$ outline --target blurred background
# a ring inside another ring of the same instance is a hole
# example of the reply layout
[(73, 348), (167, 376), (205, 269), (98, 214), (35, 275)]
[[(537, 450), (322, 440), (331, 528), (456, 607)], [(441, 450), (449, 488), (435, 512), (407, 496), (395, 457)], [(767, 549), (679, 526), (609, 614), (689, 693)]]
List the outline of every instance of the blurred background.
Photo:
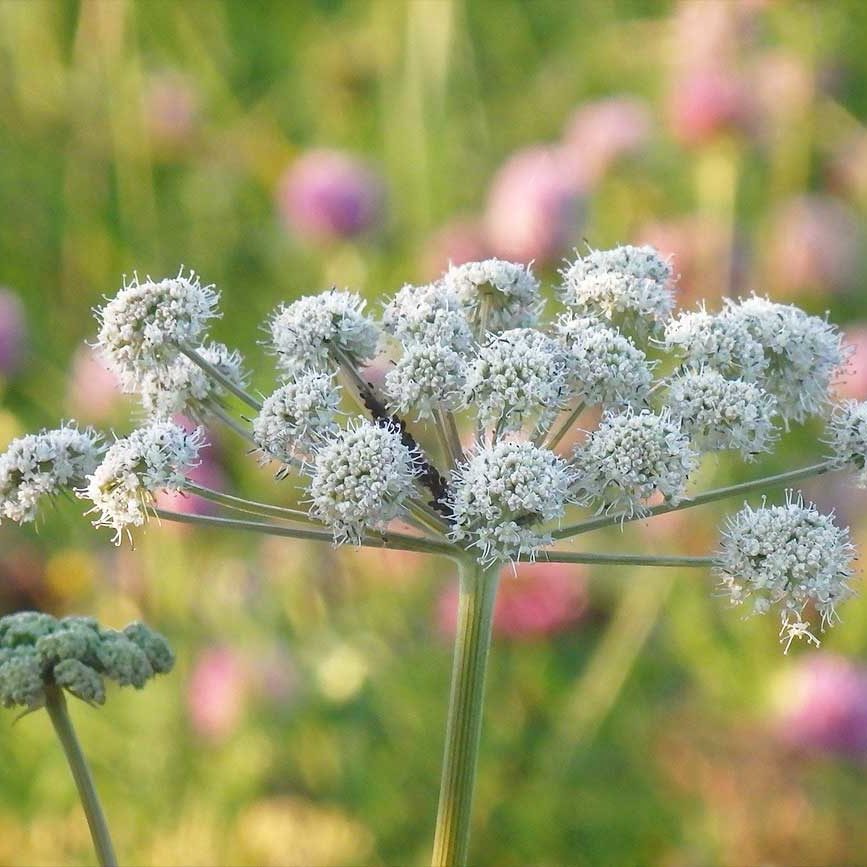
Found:
[[(753, 290), (833, 316), (856, 348), (841, 394), (867, 399), (867, 296), (864, 286), (867, 164), (867, 7), (859, 2), (795, 3), (749, 0), (563, 2), (559, 0), (320, 0), (303, 3), (0, 0), (0, 441), (69, 417), (122, 433), (132, 425), (131, 408), (85, 345), (96, 330), (89, 311), (135, 270), (161, 277), (191, 266), (223, 291), (223, 316), (213, 334), (248, 354), (256, 388), (270, 391), (274, 368), (259, 344), (262, 320), (279, 302), (334, 284), (360, 290), (373, 304), (405, 282), (427, 281), (451, 263), (494, 255), (529, 262), (551, 284), (562, 257), (578, 248), (647, 241), (673, 257), (683, 306)], [(91, 613), (115, 627), (141, 616), (168, 636), (178, 652), (178, 669), (140, 694), (115, 690), (103, 711), (76, 702), (73, 711), (125, 863), (160, 865), (421, 864), (429, 856), (443, 739), (455, 587), (449, 563), (395, 552), (348, 551), (152, 525), (129, 550), (90, 528), (77, 502), (61, 502), (37, 528), (0, 528), (0, 613), (36, 606), (55, 613)], [(867, 850), (867, 602), (856, 598), (819, 650), (800, 647), (783, 657), (772, 617), (745, 622), (719, 598), (705, 573), (537, 565), (506, 581), (499, 603), (481, 760), (474, 865), (853, 863)], [(0, 864), (90, 864), (89, 840), (69, 775), (44, 713), (19, 721), (0, 718)], [(591, 538), (601, 548), (703, 554), (715, 547), (718, 523), (737, 501)], [(276, 484), (237, 441), (217, 430), (202, 471), (208, 483), (283, 502), (298, 496), (291, 483)], [(795, 428), (776, 455), (747, 470), (726, 458), (705, 462), (704, 481), (717, 484), (810, 462), (822, 451), (812, 425)], [(851, 525), (857, 542), (867, 544), (866, 494), (833, 477), (805, 492)]]

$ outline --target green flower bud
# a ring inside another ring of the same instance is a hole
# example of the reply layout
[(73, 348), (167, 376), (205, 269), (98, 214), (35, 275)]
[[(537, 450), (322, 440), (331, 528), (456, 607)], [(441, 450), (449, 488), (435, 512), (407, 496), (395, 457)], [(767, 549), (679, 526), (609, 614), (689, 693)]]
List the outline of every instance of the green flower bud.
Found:
[(131, 685), (139, 689), (143, 687), (146, 681), (153, 676), (154, 671), (144, 651), (121, 633), (111, 630), (102, 631), (102, 640), (97, 652), (97, 656), (102, 672), (122, 686)]
[(0, 666), (0, 704), (7, 708), (21, 706), (31, 709), (37, 708), (44, 703), (43, 682), (40, 667), (35, 654), (29, 650), (21, 650)]
[(0, 645), (9, 648), (13, 648), (23, 645), (32, 645), (42, 636), (53, 632), (58, 626), (57, 620), (50, 615), (33, 611), (25, 611), (9, 615), (0, 619)]
[(99, 645), (99, 636), (91, 630), (83, 628), (65, 628), (61, 626), (58, 630), (39, 638), (34, 646), (40, 664), (46, 668), (68, 659), (87, 661), (93, 657)]
[(162, 635), (141, 622), (137, 621), (126, 626), (123, 630), (123, 634), (143, 651), (147, 657), (154, 672), (161, 674), (167, 673), (173, 669), (175, 658), (167, 640)]
[(89, 666), (74, 658), (67, 658), (58, 663), (53, 670), (54, 681), (57, 685), (66, 689), (73, 695), (92, 704), (102, 705), (105, 701), (105, 689), (103, 680), (99, 673)]

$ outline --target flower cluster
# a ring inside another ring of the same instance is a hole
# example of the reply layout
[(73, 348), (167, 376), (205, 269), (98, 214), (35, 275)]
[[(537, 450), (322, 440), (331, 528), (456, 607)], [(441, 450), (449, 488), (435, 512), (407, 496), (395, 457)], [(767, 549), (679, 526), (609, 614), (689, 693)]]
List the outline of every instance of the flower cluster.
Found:
[(651, 247), (623, 246), (609, 251), (592, 250), (586, 257), (580, 257), (563, 271), (563, 284), (561, 295), (564, 303), (580, 315), (597, 317), (642, 337), (656, 333), (669, 317), (675, 304), (673, 291), (670, 286), (673, 276), (671, 266)]
[[(732, 451), (748, 462), (773, 449), (781, 429), (817, 416), (826, 418), (833, 458), (795, 476), (854, 466), (867, 485), (867, 411), (864, 404), (834, 404), (832, 387), (848, 356), (839, 331), (824, 319), (757, 295), (724, 301), (720, 309), (675, 310), (676, 277), (670, 263), (651, 247), (626, 246), (589, 252), (566, 264), (556, 293), (561, 307), (546, 321), (540, 284), (528, 266), (496, 259), (454, 266), (429, 285), (405, 285), (383, 304), (379, 322), (353, 292), (333, 288), (280, 306), (268, 319), (268, 345), (278, 361), (273, 393), (261, 400), (248, 393), (240, 355), (208, 339), (207, 325), (216, 314), (216, 292), (192, 274), (159, 281), (133, 281), (99, 311), (99, 350), (127, 388), (138, 392), (151, 421), (104, 452), (97, 435), (71, 427), (14, 441), (0, 461), (0, 516), (31, 521), (40, 497), (73, 485), (118, 539), (146, 520), (156, 490), (192, 490), (225, 508), (268, 516), (280, 525), (256, 525), (281, 534), (360, 545), (379, 544), (474, 558), (483, 564), (567, 555), (552, 548), (554, 539), (691, 505), (689, 485), (705, 454)], [(780, 604), (787, 637), (812, 636), (803, 611), (805, 603), (816, 607), (826, 625), (848, 591), (850, 549), (829, 519), (791, 498), (787, 505), (744, 512), (731, 523), (719, 560), (733, 599), (754, 596), (758, 607)], [(230, 424), (265, 459), (280, 463), (276, 478), (299, 477), (306, 511), (253, 502), (194, 486), (185, 479), (203, 443), (201, 430), (188, 434), (168, 419), (178, 412)], [(248, 430), (229, 416), (232, 396), (253, 409)], [(578, 507), (597, 513), (564, 527), (561, 519)], [(722, 488), (699, 497), (702, 503), (731, 493)]]
[(101, 439), (91, 429), (79, 430), (75, 425), (65, 425), (57, 429), (23, 436), (14, 440), (0, 457), (0, 516), (21, 524), (35, 520), (40, 501), (82, 483), (97, 465), (103, 450)]
[(551, 452), (527, 442), (503, 442), (492, 446), (483, 446), (455, 471), (453, 498), (449, 504), (454, 523), (452, 533), (453, 538), (478, 548), (483, 562), (516, 559), (522, 554), (533, 557), (540, 546), (550, 543), (550, 536), (532, 525), (538, 521), (551, 521), (561, 517), (569, 500), (573, 474), (566, 462)]
[(19, 706), (31, 711), (44, 705), (46, 686), (56, 686), (91, 704), (100, 705), (105, 701), (105, 679), (140, 689), (155, 675), (168, 673), (174, 665), (174, 656), (165, 638), (141, 622), (131, 623), (121, 631), (102, 628), (94, 618), (76, 616), (57, 619), (50, 615), (33, 611), (25, 611), (0, 618), (0, 704), (8, 708)]
[(669, 387), (668, 402), (673, 417), (679, 420), (683, 429), (690, 437), (693, 444), (702, 451), (739, 450), (744, 460), (751, 460), (759, 453), (769, 451), (775, 434), (774, 418), (777, 400), (755, 383), (738, 379), (728, 380), (714, 369), (701, 370), (688, 370), (673, 378)]
[(378, 340), (378, 331), (372, 320), (364, 314), (364, 302), (352, 292), (333, 289), (318, 295), (306, 296), (295, 302), (279, 308), (270, 321), (271, 342), (281, 368), (289, 374), (310, 367), (326, 366), (332, 363), (334, 352), (344, 353), (353, 361), (366, 361), (374, 355)]
[(399, 430), (393, 427), (363, 422), (335, 433), (334, 438), (317, 448), (310, 472), (311, 480), (309, 490), (312, 515), (332, 527), (336, 538), (359, 544), (367, 530), (383, 527), (402, 512), (405, 501), (412, 496), (418, 471), (416, 455), (402, 440)]
[(143, 375), (152, 370), (163, 371), (177, 358), (179, 344), (199, 345), (208, 323), (215, 316), (218, 297), (212, 286), (202, 285), (198, 276), (193, 271), (186, 277), (181, 269), (176, 277), (155, 281), (149, 278), (140, 282), (136, 274), (131, 282), (125, 282), (120, 292), (96, 313), (100, 324), (97, 347), (109, 367), (118, 377), (126, 390), (136, 391)]
[(508, 330), (491, 336), (487, 343), (482, 347), (467, 374), (465, 392), (467, 405), (475, 405), (482, 425), (496, 425), (501, 433), (520, 429), (528, 415), (538, 416), (540, 427), (547, 427), (563, 406), (569, 394), (567, 379), (567, 357), (559, 343), (539, 330), (526, 328)]
[(119, 544), (125, 531), (129, 533), (129, 527), (144, 524), (153, 501), (154, 492), (161, 490), (176, 492), (184, 489), (187, 484), (185, 473), (198, 464), (198, 453), (204, 442), (204, 433), (200, 427), (189, 433), (173, 422), (159, 421), (134, 431), (129, 437), (116, 440), (108, 449), (102, 461), (88, 477), (87, 484), (78, 494), (94, 503), (92, 510), (100, 513), (94, 525), (110, 527), (115, 531), (115, 542)]
[(301, 447), (308, 446), (317, 439), (334, 433), (337, 429), (336, 419), (340, 400), (340, 390), (331, 374), (312, 370), (304, 370), (265, 399), (259, 412), (252, 422), (253, 439), (264, 455), (291, 465)]
[(828, 434), (834, 457), (842, 466), (851, 465), (859, 470), (858, 481), (860, 487), (867, 488), (867, 402), (859, 402), (852, 400), (847, 400), (836, 406), (827, 426)]
[(588, 405), (617, 406), (638, 405), (646, 400), (653, 382), (653, 366), (643, 351), (618, 330), (590, 317), (567, 314), (560, 317), (555, 324), (556, 333), (569, 352), (570, 381), (577, 396)]
[(536, 324), (543, 305), (538, 281), (532, 273), (529, 267), (497, 259), (491, 259), (480, 262), (472, 262), (450, 268), (441, 281), (446, 291), (455, 295), (467, 315), (474, 324), (477, 335), (484, 337), (485, 332), (499, 332), (511, 329), (531, 327)]
[(617, 511), (628, 517), (642, 513), (649, 498), (658, 491), (668, 503), (677, 504), (683, 497), (689, 475), (697, 466), (697, 456), (686, 433), (667, 408), (658, 414), (646, 410), (636, 413), (631, 407), (621, 412), (610, 412), (605, 415), (598, 429), (592, 432), (584, 444), (576, 448), (574, 462), (578, 475), (576, 490), (579, 499), (587, 505), (597, 504), (600, 511)]
[[(225, 391), (219, 383), (207, 375), (204, 370), (186, 356), (178, 356), (166, 370), (150, 369), (141, 375), (137, 388), (144, 409), (151, 418), (169, 418), (175, 415), (184, 414), (198, 420), (204, 420), (212, 408), (221, 406)], [(246, 377), (243, 368), (243, 359), (237, 351), (229, 350), (224, 344), (213, 342), (197, 349), (197, 353), (228, 380), (239, 387), (244, 386)]]
[(814, 607), (819, 617), (821, 630), (838, 620), (836, 605), (853, 595), (849, 583), (853, 573), (854, 550), (847, 530), (836, 527), (832, 516), (820, 514), (813, 505), (804, 505), (802, 498), (789, 492), (785, 505), (753, 509), (748, 506), (731, 518), (724, 533), (718, 568), (721, 581), (733, 604), (739, 605), (751, 598), (754, 613), (764, 614), (776, 605), (781, 615), (781, 635), (788, 647), (795, 637), (804, 637), (818, 644), (810, 623), (803, 617), (806, 606)]

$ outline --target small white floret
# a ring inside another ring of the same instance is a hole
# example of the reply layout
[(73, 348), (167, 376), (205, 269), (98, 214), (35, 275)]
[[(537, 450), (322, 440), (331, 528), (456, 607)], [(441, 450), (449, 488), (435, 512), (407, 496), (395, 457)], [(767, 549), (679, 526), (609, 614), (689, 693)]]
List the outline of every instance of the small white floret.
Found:
[(667, 502), (675, 505), (683, 499), (688, 478), (697, 465), (697, 456), (686, 434), (667, 409), (658, 414), (646, 410), (638, 413), (627, 407), (625, 411), (607, 413), (596, 430), (576, 449), (573, 463), (577, 471), (576, 494), (581, 502), (587, 505), (597, 503), (600, 511), (619, 511), (628, 517), (645, 512), (647, 500), (658, 491)]
[(538, 281), (529, 266), (497, 259), (489, 259), (450, 267), (442, 282), (447, 290), (455, 294), (474, 327), (478, 338), (484, 341), (485, 335), (482, 331), (498, 333), (509, 329), (531, 327), (536, 324), (543, 305)]
[(578, 258), (561, 272), (563, 280), (561, 295), (563, 302), (581, 316), (591, 316), (601, 318), (629, 333), (641, 338), (655, 334), (670, 316), (675, 303), (674, 294), (670, 286), (673, 276), (670, 264), (652, 247), (626, 245), (609, 250), (591, 250), (586, 256)]
[(364, 313), (365, 303), (357, 294), (342, 290), (331, 289), (316, 295), (307, 295), (294, 302), (280, 307), (271, 318), (269, 325), (272, 345), (282, 369), (291, 373), (307, 367), (322, 368), (336, 367), (335, 353), (342, 353), (356, 365), (373, 357), (376, 351), (379, 333), (374, 321)]
[(331, 374), (310, 370), (302, 371), (266, 398), (258, 415), (253, 421), (253, 437), (263, 454), (289, 464), (300, 454), (309, 451), (312, 443), (323, 437), (335, 433), (337, 429), (336, 418), (340, 401), (340, 390)]
[(522, 556), (534, 557), (540, 548), (551, 544), (551, 535), (530, 525), (560, 518), (570, 497), (569, 490), (574, 477), (567, 463), (550, 451), (527, 442), (501, 442), (494, 445), (481, 447), (453, 472), (451, 506), (454, 523), (452, 535), (456, 541), (468, 543), (479, 550), (479, 560), (484, 563), (515, 560)]
[(757, 384), (738, 379), (728, 380), (715, 370), (687, 370), (673, 378), (669, 387), (667, 403), (674, 419), (679, 421), (695, 446), (702, 451), (709, 452), (731, 449), (738, 450), (745, 460), (753, 460), (758, 453), (769, 451), (774, 440), (776, 431), (773, 420), (776, 408), (776, 400)]
[(140, 282), (136, 274), (118, 293), (96, 312), (100, 327), (96, 346), (108, 366), (117, 375), (125, 391), (134, 391), (142, 377), (153, 371), (164, 371), (178, 356), (177, 343), (199, 345), (210, 320), (217, 315), (218, 294), (211, 285), (203, 285), (195, 271), (185, 275), (181, 269), (176, 277), (155, 281), (150, 278)]
[(853, 574), (854, 551), (847, 529), (836, 527), (832, 515), (823, 515), (811, 504), (805, 506), (800, 496), (788, 492), (786, 505), (754, 509), (747, 505), (729, 520), (723, 536), (717, 570), (723, 586), (733, 604), (739, 605), (750, 599), (753, 604), (753, 613), (762, 614), (776, 606), (781, 616), (781, 639), (789, 645), (794, 638), (805, 637), (818, 644), (811, 625), (804, 615), (808, 606), (814, 608), (819, 617), (819, 629), (823, 631), (838, 620), (837, 605), (854, 594), (849, 584)]
[(331, 527), (336, 542), (360, 544), (367, 530), (381, 528), (402, 513), (405, 502), (414, 493), (414, 482), (419, 472), (418, 455), (402, 442), (401, 433), (396, 427), (361, 421), (357, 425), (340, 431), (317, 448), (310, 469), (311, 478), (309, 486), (311, 516)]
[(102, 461), (88, 478), (86, 486), (78, 491), (79, 496), (93, 502), (93, 511), (100, 513), (93, 525), (111, 527), (115, 531), (114, 542), (119, 545), (125, 532), (129, 536), (131, 526), (143, 526), (153, 505), (153, 494), (160, 490), (175, 492), (184, 490), (187, 484), (186, 473), (199, 464), (199, 449), (204, 445), (204, 432), (200, 427), (189, 433), (171, 421), (158, 421), (136, 430), (126, 438), (117, 440), (107, 451)]

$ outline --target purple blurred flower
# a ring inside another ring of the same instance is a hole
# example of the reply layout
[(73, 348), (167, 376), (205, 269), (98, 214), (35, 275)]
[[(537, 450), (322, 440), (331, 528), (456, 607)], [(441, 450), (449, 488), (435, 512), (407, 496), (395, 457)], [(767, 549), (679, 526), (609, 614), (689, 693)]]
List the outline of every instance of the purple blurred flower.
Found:
[(784, 203), (774, 214), (768, 248), (768, 283), (774, 293), (786, 297), (810, 291), (840, 291), (851, 287), (859, 276), (861, 236), (858, 217), (845, 204), (834, 198), (817, 194), (798, 196)]
[(67, 394), (67, 404), (73, 415), (83, 421), (97, 423), (108, 419), (123, 399), (123, 394), (118, 379), (100, 360), (89, 346), (82, 346), (75, 353), (69, 378)]
[(585, 103), (578, 108), (567, 123), (564, 133), (563, 148), (571, 180), (580, 189), (586, 189), (595, 184), (618, 159), (635, 154), (646, 144), (651, 132), (652, 123), (649, 108), (644, 101), (636, 97), (621, 95)]
[(535, 146), (515, 152), (500, 168), (492, 181), (484, 221), (488, 240), (495, 256), (513, 261), (549, 263), (558, 259), (568, 251), (574, 243), (581, 219), (580, 195), (569, 177), (562, 149), (546, 146)]
[(0, 375), (8, 377), (17, 372), (21, 365), (25, 353), (27, 332), (25, 314), (23, 306), (18, 295), (8, 289), (0, 288)]
[(450, 265), (459, 265), (474, 261), (479, 261), (490, 258), (493, 254), (480, 221), (472, 218), (465, 217), (455, 219), (441, 227), (429, 237), (421, 254), (421, 271), (426, 280), (439, 278)]
[(240, 722), (248, 698), (248, 682), (246, 665), (236, 652), (227, 647), (212, 647), (203, 651), (194, 662), (187, 689), (187, 704), (191, 725), (198, 735), (216, 741), (224, 739), (232, 733)]
[(371, 166), (354, 155), (334, 150), (312, 150), (301, 156), (288, 168), (279, 182), (278, 201), (281, 213), (289, 228), (306, 240), (321, 241), (355, 237), (371, 229), (382, 221), (384, 206), (384, 182)]
[(817, 653), (802, 657), (794, 667), (786, 672), (778, 686), (777, 695), (776, 728), (782, 740), (793, 747), (814, 751), (830, 752), (853, 758), (867, 756), (867, 668), (844, 657), (826, 653)]
[[(516, 565), (517, 576), (510, 565), (503, 569), (494, 612), (494, 630), (496, 634), (512, 639), (532, 639), (565, 631), (582, 618), (589, 606), (585, 570), (579, 566), (541, 562), (536, 564), (520, 563)], [(438, 627), (444, 635), (452, 635), (455, 631), (458, 594), (458, 588), (451, 584), (440, 596), (437, 609)]]

